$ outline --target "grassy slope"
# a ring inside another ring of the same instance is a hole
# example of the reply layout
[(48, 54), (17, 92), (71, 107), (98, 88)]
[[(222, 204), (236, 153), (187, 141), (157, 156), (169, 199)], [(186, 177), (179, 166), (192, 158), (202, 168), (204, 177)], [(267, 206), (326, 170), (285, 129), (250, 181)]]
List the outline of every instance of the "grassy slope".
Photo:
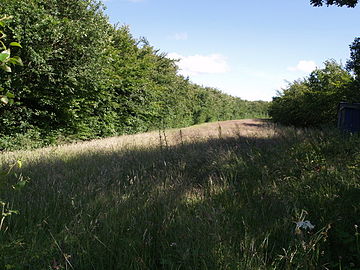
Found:
[[(1, 161), (4, 167), (20, 157), (25, 165), (17, 171), (31, 180), (21, 192), (1, 190), (0, 197), (10, 201), (12, 208), (20, 210), (21, 214), (6, 219), (4, 228), (0, 233), (0, 266), (17, 269), (321, 269), (360, 269), (359, 239), (355, 225), (360, 225), (359, 136), (342, 136), (336, 132), (299, 131), (273, 127), (265, 121), (244, 121), (214, 124), (164, 132), (114, 138), (66, 146), (2, 154)], [(308, 220), (316, 226), (313, 231), (295, 230), (295, 222)], [(16, 181), (8, 176), (7, 182)], [(204, 140), (204, 134), (211, 137)]]

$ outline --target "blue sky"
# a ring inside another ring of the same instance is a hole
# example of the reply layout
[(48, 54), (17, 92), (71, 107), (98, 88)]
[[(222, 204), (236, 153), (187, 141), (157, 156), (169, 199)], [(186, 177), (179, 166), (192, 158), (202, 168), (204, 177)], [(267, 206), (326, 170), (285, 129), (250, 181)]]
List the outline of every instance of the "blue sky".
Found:
[(249, 100), (269, 100), (276, 95), (276, 91), (287, 85), (286, 81), (290, 81), (307, 76), (315, 67), (323, 68), (323, 62), (328, 59), (334, 59), (345, 64), (350, 55), (349, 46), (355, 38), (360, 36), (360, 7), (351, 8), (327, 7), (315, 8), (309, 5), (309, 0), (165, 0), (107, 0), (103, 2), (107, 8), (105, 12), (113, 24), (129, 25), (131, 32), (135, 38), (144, 37), (156, 48), (163, 52), (167, 53), (169, 57), (179, 59), (180, 74), (188, 76), (192, 82), (205, 86), (215, 87), (226, 93)]

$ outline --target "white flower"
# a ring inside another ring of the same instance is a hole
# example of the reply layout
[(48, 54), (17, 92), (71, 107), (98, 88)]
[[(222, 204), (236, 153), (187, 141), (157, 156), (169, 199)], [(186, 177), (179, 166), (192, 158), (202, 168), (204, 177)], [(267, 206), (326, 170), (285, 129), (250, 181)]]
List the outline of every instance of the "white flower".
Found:
[(311, 223), (311, 222), (307, 220), (308, 221), (304, 221), (296, 222), (296, 229), (300, 229), (302, 228), (306, 230), (307, 229), (311, 230), (314, 229), (315, 226), (312, 224)]

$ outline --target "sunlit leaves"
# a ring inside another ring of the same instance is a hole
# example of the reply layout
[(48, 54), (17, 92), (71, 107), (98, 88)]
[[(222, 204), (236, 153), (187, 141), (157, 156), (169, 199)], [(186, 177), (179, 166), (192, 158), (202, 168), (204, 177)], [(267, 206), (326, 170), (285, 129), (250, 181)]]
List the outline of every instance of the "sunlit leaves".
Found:
[[(2, 70), (8, 73), (12, 72), (11, 65), (18, 65), (22, 66), (23, 64), (21, 59), (19, 56), (15, 56), (11, 57), (11, 53), (10, 48), (7, 48), (3, 40), (6, 36), (3, 31), (2, 28), (0, 28), (0, 42), (4, 50), (0, 52), (0, 70)], [(10, 92), (8, 92), (4, 95), (0, 95), (0, 103), (7, 105), (8, 104), (12, 104), (15, 102), (13, 101), (14, 95)], [(13, 17), (5, 16), (0, 18), (0, 27), (6, 27), (5, 26), (5, 21), (10, 19)], [(21, 49), (21, 45), (17, 42), (12, 42), (11, 41), (10, 46), (15, 47), (20, 47)], [(4, 87), (0, 87), (0, 93), (4, 91)]]
[(285, 124), (297, 126), (317, 126), (333, 124), (337, 121), (337, 109), (339, 102), (349, 99), (355, 93), (350, 90), (354, 80), (350, 73), (344, 69), (341, 65), (332, 60), (324, 62), (325, 66), (323, 69), (317, 69), (311, 73), (308, 77), (291, 83), (275, 98), (270, 106), (270, 116), (276, 121)]
[(5, 50), (1, 52), (0, 55), (0, 62), (4, 62), (10, 58), (10, 52), (9, 50)]
[(11, 41), (10, 46), (17, 47), (23, 48), (22, 47), (20, 44), (21, 43), (16, 42), (12, 42)]
[(9, 100), (7, 96), (0, 96), (0, 101), (4, 104), (8, 104), (9, 102)]

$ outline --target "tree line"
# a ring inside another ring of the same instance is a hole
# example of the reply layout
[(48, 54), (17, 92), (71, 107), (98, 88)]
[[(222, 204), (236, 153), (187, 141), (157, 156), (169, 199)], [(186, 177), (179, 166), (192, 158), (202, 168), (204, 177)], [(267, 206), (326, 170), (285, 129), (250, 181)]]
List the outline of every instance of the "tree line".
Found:
[(269, 107), (269, 114), (275, 121), (283, 124), (304, 127), (317, 127), (327, 125), (335, 125), (337, 121), (338, 104), (343, 101), (352, 102), (358, 102), (360, 99), (360, 93), (357, 81), (353, 78), (352, 74), (348, 71), (340, 64), (333, 60), (329, 60), (324, 63), (325, 67), (321, 69), (317, 69), (308, 76), (290, 83), (275, 97)]
[[(269, 114), (274, 121), (284, 124), (305, 127), (314, 127), (326, 125), (335, 125), (337, 118), (338, 106), (340, 102), (346, 102), (353, 103), (360, 102), (360, 38), (355, 38), (353, 43), (350, 46), (350, 58), (344, 66), (333, 60), (326, 60), (324, 69), (317, 69), (308, 76), (290, 83), (274, 98), (269, 108)], [(359, 0), (310, 0), (313, 6), (333, 5), (351, 7), (355, 7)]]
[(178, 69), (175, 61), (167, 58), (166, 54), (150, 45), (145, 38), (136, 39), (132, 36), (128, 27), (112, 25), (104, 14), (104, 7), (98, 0), (2, 0), (0, 4), (0, 14), (12, 15), (11, 19), (3, 30), (5, 34), (4, 43), (17, 40), (23, 48), (15, 48), (15, 54), (21, 58), (25, 66), (13, 67), (12, 73), (2, 72), (0, 78), (1, 94), (10, 91), (14, 96), (13, 105), (0, 105), (0, 149), (10, 148), (11, 138), (25, 136), (50, 142), (59, 138), (74, 139), (87, 139), (146, 131), (159, 128), (180, 127), (212, 121), (234, 119), (266, 115), (268, 103), (264, 102), (250, 102), (223, 93), (216, 89), (197, 85), (177, 73)]

